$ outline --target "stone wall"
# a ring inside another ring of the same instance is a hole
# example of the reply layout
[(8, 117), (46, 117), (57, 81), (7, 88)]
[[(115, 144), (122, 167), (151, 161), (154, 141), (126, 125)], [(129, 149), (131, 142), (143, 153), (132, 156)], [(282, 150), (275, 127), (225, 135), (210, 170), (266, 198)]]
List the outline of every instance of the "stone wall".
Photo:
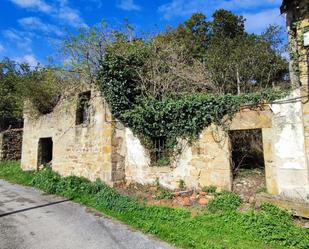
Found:
[(0, 160), (21, 160), (22, 144), (23, 130), (21, 129), (9, 129), (11, 130), (7, 130), (0, 133)]
[[(292, 103), (282, 100), (282, 103), (275, 104), (267, 106), (262, 110), (253, 110), (245, 109), (235, 115), (235, 117), (229, 123), (227, 132), (214, 125), (207, 128), (202, 132), (198, 140), (191, 146), (186, 145), (184, 141), (180, 142), (185, 145), (183, 151), (172, 167), (151, 167), (149, 154), (143, 147), (137, 137), (135, 137), (129, 129), (126, 129), (125, 135), (126, 151), (126, 168), (125, 172), (127, 181), (137, 182), (143, 184), (152, 184), (158, 179), (163, 186), (173, 189), (177, 188), (180, 180), (184, 180), (187, 187), (192, 188), (200, 188), (204, 186), (214, 185), (222, 189), (231, 190), (233, 180), (232, 175), (230, 141), (229, 142), (228, 130), (240, 130), (262, 129), (264, 157), (267, 189), (269, 193), (303, 201), (309, 202), (309, 178), (308, 167), (305, 146), (305, 141), (302, 111), (303, 106), (301, 100)], [(300, 91), (296, 89), (287, 99), (294, 98), (300, 95)]]
[(112, 172), (113, 164), (112, 155), (114, 139), (113, 140), (114, 123), (108, 110), (101, 96), (97, 92), (92, 91), (90, 103), (90, 121), (86, 124), (76, 125), (77, 95), (69, 99), (62, 99), (54, 109), (52, 113), (35, 117), (31, 112), (31, 109), (25, 110), (24, 119), (24, 129), (22, 158), (21, 165), (24, 170), (34, 170), (38, 168), (38, 142), (40, 138), (52, 137), (53, 143), (53, 153), (52, 166), (54, 170), (64, 176), (73, 175), (82, 176), (92, 180), (100, 179), (108, 184), (113, 185), (113, 179)]
[[(149, 153), (130, 129), (113, 120), (109, 111), (101, 96), (94, 93), (91, 99), (91, 116), (89, 124), (75, 125), (76, 99), (61, 100), (52, 113), (34, 118), (25, 111), (25, 121), (23, 141), (22, 166), (24, 170), (37, 169), (38, 165), (38, 143), (40, 138), (52, 137), (53, 143), (53, 155), (52, 166), (54, 170), (65, 176), (70, 175), (83, 176), (91, 180), (99, 178), (108, 184), (112, 185), (124, 182), (135, 182), (143, 184), (152, 184), (158, 179), (163, 186), (172, 189), (178, 188), (180, 179), (184, 181), (187, 187), (199, 189), (205, 186), (214, 185), (222, 189), (231, 190), (232, 186), (231, 152), (228, 131), (237, 130), (261, 129), (262, 133), (267, 187), (269, 193), (302, 200), (309, 201), (309, 177), (307, 160), (307, 135), (303, 113), (305, 108), (300, 99), (292, 102), (283, 100), (279, 103), (270, 105), (258, 110), (244, 109), (235, 115), (232, 120), (228, 122), (227, 130), (223, 130), (219, 127), (212, 125), (204, 130), (197, 141), (190, 146), (184, 141), (179, 141), (182, 151), (170, 167), (157, 167), (151, 166)], [(293, 99), (300, 95), (301, 90), (296, 90), (287, 99)]]

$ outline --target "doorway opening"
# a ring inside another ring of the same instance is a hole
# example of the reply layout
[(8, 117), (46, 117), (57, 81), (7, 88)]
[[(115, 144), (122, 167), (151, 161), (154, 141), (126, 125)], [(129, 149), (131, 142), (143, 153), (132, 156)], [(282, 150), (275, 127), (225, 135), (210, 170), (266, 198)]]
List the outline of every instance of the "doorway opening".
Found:
[(266, 192), (265, 166), (263, 148), (262, 133), (262, 129), (253, 129), (251, 130), (244, 130), (230, 131), (229, 135), (231, 143), (231, 161), (233, 176), (233, 191), (237, 193), (241, 196), (244, 201), (249, 201), (250, 197), (254, 196), (257, 193), (262, 192)]
[(38, 148), (38, 166), (50, 164), (53, 158), (53, 142), (51, 137), (47, 137), (49, 138), (41, 138), (39, 139)]

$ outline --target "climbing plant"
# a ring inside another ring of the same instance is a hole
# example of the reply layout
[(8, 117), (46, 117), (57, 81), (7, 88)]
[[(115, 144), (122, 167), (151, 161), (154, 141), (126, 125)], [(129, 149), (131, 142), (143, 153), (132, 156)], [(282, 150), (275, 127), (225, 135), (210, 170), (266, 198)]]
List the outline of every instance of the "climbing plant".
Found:
[[(134, 78), (134, 70), (130, 70), (121, 59), (114, 56), (107, 56), (102, 63), (102, 68), (99, 79), (99, 84), (103, 93), (111, 108), (113, 115), (127, 126), (131, 128), (135, 134), (139, 136), (144, 144), (150, 151), (155, 149), (151, 141), (155, 138), (164, 138), (166, 142), (165, 147), (169, 151), (169, 155), (175, 153), (174, 147), (178, 144), (178, 139), (182, 138), (190, 142), (194, 141), (205, 127), (213, 123), (221, 125), (225, 118), (231, 118), (235, 113), (239, 111), (242, 105), (247, 105), (252, 108), (262, 104), (273, 101), (286, 95), (283, 91), (268, 89), (260, 92), (238, 95), (227, 94), (223, 95), (219, 95), (204, 93), (194, 93), (178, 95), (169, 95), (159, 99), (152, 97), (143, 97), (139, 94), (138, 85)], [(132, 62), (136, 65), (141, 65), (139, 58), (132, 56)]]
[[(286, 93), (275, 89), (284, 77), (288, 65), (275, 47), (282, 41), (275, 39), (279, 29), (272, 27), (260, 36), (247, 34), (244, 29), (244, 20), (227, 11), (220, 10), (215, 13), (215, 20), (211, 23), (207, 22), (204, 15), (195, 15), (183, 25), (174, 30), (159, 34), (148, 39), (137, 38), (133, 39), (124, 35), (105, 46), (104, 57), (100, 62), (100, 67), (98, 77), (98, 84), (111, 109), (114, 117), (132, 129), (151, 153), (155, 152), (155, 158), (159, 156), (164, 165), (169, 164), (169, 158), (179, 152), (177, 146), (182, 138), (190, 143), (197, 139), (202, 130), (212, 123), (223, 126), (225, 121), (239, 111), (243, 104), (253, 108), (283, 97)], [(193, 40), (202, 44), (196, 47), (189, 41)], [(161, 154), (163, 148), (167, 152)], [(272, 91), (266, 87), (273, 87)]]

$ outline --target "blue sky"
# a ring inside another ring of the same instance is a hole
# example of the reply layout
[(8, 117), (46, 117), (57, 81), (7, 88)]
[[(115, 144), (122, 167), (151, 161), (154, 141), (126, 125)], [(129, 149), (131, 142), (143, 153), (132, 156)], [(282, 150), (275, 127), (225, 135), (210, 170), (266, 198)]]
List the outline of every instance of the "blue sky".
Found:
[(160, 29), (168, 25), (174, 26), (183, 21), (195, 12), (204, 12), (209, 18), (214, 10), (220, 8), (225, 8), (243, 16), (247, 19), (246, 24), (246, 29), (250, 32), (260, 33), (268, 24), (278, 24), (284, 26), (284, 17), (280, 15), (279, 8), (282, 0), (152, 0), (78, 0), (0, 0), (0, 59), (8, 57), (19, 62), (27, 62), (34, 66), (38, 61), (42, 64), (46, 64), (48, 56), (57, 57), (57, 46), (65, 34), (66, 29), (73, 31), (78, 27), (95, 25), (102, 19), (106, 20), (109, 24), (117, 26), (126, 18), (136, 27), (136, 30), (149, 32)]

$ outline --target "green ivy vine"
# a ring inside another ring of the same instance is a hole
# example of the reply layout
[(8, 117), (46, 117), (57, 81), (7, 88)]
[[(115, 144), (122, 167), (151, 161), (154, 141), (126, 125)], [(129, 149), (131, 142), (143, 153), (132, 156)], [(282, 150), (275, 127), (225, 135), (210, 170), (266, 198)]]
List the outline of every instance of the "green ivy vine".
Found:
[[(129, 67), (119, 58), (113, 55), (107, 55), (102, 65), (102, 69), (99, 78), (99, 85), (103, 95), (110, 106), (113, 116), (131, 129), (141, 140), (143, 144), (151, 152), (156, 150), (152, 142), (156, 138), (164, 138), (166, 142), (165, 148), (167, 157), (162, 164), (166, 165), (170, 163), (169, 158), (177, 152), (176, 147), (180, 138), (190, 142), (196, 140), (201, 132), (212, 123), (222, 125), (223, 118), (232, 117), (235, 113), (239, 111), (242, 105), (247, 105), (253, 108), (286, 96), (286, 92), (269, 89), (261, 92), (239, 95), (228, 94), (219, 96), (205, 93), (192, 93), (185, 95), (166, 96), (159, 100), (151, 97), (141, 97), (138, 90), (137, 84), (134, 80), (134, 70)], [(137, 65), (141, 62), (135, 57), (132, 57), (130, 63)]]

